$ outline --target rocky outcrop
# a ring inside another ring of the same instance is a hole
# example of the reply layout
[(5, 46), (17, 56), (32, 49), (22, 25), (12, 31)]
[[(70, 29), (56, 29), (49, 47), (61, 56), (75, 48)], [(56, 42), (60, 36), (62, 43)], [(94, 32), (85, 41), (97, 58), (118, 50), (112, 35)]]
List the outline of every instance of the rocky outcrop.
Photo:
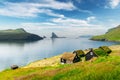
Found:
[(20, 67), (17, 65), (12, 65), (11, 68), (13, 70), (18, 69)]
[(52, 34), (51, 38), (67, 38), (65, 37), (58, 37), (53, 31)]
[(43, 36), (43, 38), (48, 38), (45, 36)]
[(53, 31), (52, 34), (51, 38), (59, 38)]

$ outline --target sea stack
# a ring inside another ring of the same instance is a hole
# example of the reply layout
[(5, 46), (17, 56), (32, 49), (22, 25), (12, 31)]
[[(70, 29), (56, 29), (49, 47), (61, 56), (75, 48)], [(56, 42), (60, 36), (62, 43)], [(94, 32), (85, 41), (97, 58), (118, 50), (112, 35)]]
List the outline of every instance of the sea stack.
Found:
[(52, 34), (51, 38), (59, 38), (53, 31)]
[(48, 38), (45, 36), (43, 36), (43, 38)]

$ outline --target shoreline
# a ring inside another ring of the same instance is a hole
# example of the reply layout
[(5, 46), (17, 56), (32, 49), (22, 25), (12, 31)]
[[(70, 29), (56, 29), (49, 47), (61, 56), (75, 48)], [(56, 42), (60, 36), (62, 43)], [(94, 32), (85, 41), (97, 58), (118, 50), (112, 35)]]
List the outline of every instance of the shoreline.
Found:
[[(60, 65), (60, 57), (61, 57), (63, 53), (62, 52), (61, 54), (54, 56), (42, 59), (31, 62), (23, 66), (20, 66), (20, 68), (31, 68), (44, 67), (51, 66), (52, 67), (56, 67)], [(120, 48), (120, 45), (118, 44), (109, 46), (108, 47), (114, 51), (116, 51), (117, 49), (117, 52)], [(1, 72), (5, 70), (9, 69), (11, 68), (7, 68), (5, 69), (0, 71)], [(87, 52), (85, 50), (82, 51)], [(112, 55), (114, 55), (113, 53)]]
[[(20, 68), (30, 68), (41, 67), (52, 66), (56, 66), (57, 67), (60, 63), (60, 57), (62, 56), (62, 52), (60, 55), (53, 56), (45, 59), (38, 60), (31, 62), (28, 64)], [(112, 50), (114, 51), (112, 52), (117, 51), (120, 49), (120, 45), (116, 44), (116, 45), (107, 46)], [(116, 53), (112, 54), (109, 55), (115, 55), (113, 54), (117, 55), (116, 54), (118, 55), (119, 53), (114, 54)], [(84, 50), (82, 50), (85, 52), (88, 52)]]
[[(120, 60), (120, 45), (110, 45), (112, 46), (108, 46), (112, 51), (112, 53), (108, 55), (110, 56), (108, 57), (100, 57), (96, 59), (94, 57), (93, 61), (84, 61), (72, 64), (67, 65), (66, 63), (66, 65), (60, 64), (60, 58), (62, 54), (48, 58), (40, 60), (39, 60), (32, 62), (25, 66), (19, 68), (15, 70), (7, 69), (1, 72), (0, 77), (1, 80), (4, 78), (4, 80), (33, 80), (31, 79), (40, 80), (44, 79), (47, 80), (53, 80), (54, 77), (55, 79), (55, 80), (60, 79), (61, 79), (61, 77), (57, 78), (55, 78), (57, 75), (57, 77), (62, 75), (68, 79), (69, 78), (65, 76), (67, 75), (68, 76), (69, 74), (73, 74), (72, 79), (74, 79), (74, 77), (75, 77), (81, 80), (80, 76), (82, 77), (84, 73), (85, 75), (86, 76), (81, 79), (86, 79), (87, 74), (89, 73), (91, 76), (92, 74), (97, 72), (97, 74), (93, 74), (95, 75), (89, 80), (93, 80), (93, 78), (95, 78), (94, 80), (96, 80), (96, 75), (98, 78), (99, 80), (99, 77), (100, 73), (99, 75), (100, 72), (103, 77), (105, 75), (102, 73), (108, 74), (108, 76), (107, 74), (106, 80), (108, 80), (110, 79), (107, 79), (107, 77), (109, 77), (110, 74), (110, 78), (112, 78), (117, 77), (119, 74), (116, 75), (117, 74), (120, 69), (120, 64), (119, 66)], [(111, 76), (114, 73), (115, 75), (115, 76)], [(67, 79), (62, 79), (65, 80)], [(114, 72), (115, 71), (115, 74)]]
[(120, 41), (118, 41), (106, 40), (105, 41), (98, 39), (88, 39), (94, 41), (98, 41), (109, 42), (116, 42), (120, 43)]
[(60, 57), (63, 55), (61, 54), (59, 55), (58, 55), (50, 57), (44, 59), (38, 60), (31, 62), (28, 64), (20, 68), (27, 68), (40, 67), (53, 66), (57, 66), (59, 63)]

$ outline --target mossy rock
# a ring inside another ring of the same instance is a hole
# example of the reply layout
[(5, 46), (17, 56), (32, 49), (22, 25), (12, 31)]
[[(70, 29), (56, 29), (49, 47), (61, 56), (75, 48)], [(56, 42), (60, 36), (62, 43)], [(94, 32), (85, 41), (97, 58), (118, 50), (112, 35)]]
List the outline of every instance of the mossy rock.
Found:
[(85, 52), (84, 54), (83, 50), (76, 50), (72, 53), (76, 53), (78, 57), (84, 57), (85, 56)]
[(112, 51), (108, 46), (100, 46), (99, 48), (103, 49), (106, 53), (110, 54)]
[(107, 52), (100, 48), (96, 48), (98, 49), (94, 49), (94, 52), (99, 56), (108, 56)]

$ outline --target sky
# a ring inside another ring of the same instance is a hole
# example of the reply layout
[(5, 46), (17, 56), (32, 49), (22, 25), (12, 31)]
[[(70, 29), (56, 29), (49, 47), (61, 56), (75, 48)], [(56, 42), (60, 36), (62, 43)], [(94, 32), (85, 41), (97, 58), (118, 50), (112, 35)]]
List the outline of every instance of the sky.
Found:
[(70, 36), (89, 35), (93, 35), (102, 34), (106, 32), (109, 28), (111, 28), (115, 27), (120, 24), (120, 0), (0, 0), (0, 29), (8, 29), (23, 28), (28, 31), (38, 34), (42, 36), (44, 35), (49, 36), (51, 35), (51, 32), (55, 32), (57, 34), (61, 36)]

